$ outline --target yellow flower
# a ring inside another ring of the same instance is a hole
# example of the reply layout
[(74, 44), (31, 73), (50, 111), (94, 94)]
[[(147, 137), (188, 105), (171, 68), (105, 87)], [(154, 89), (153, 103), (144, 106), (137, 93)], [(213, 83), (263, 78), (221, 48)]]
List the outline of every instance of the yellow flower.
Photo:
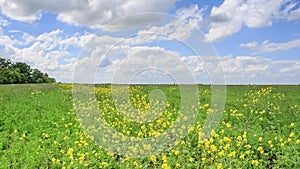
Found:
[(221, 157), (225, 156), (225, 152), (226, 151), (222, 150), (217, 154)]
[(150, 159), (152, 162), (156, 162), (157, 160), (156, 156), (155, 155), (151, 155)]
[(107, 155), (113, 157), (114, 155), (114, 153), (109, 151), (108, 150)]
[(231, 124), (230, 123), (226, 123), (226, 126), (227, 128), (231, 128)]
[(56, 164), (59, 165), (61, 161), (58, 159), (56, 159)]
[(243, 136), (244, 140), (247, 136), (247, 131), (244, 131)]
[(164, 163), (160, 166), (164, 169), (171, 169), (168, 165), (167, 163)]
[(180, 167), (181, 165), (178, 163), (175, 164), (176, 167)]
[(252, 148), (251, 147), (251, 146), (252, 145), (248, 144), (244, 146), (248, 149)]
[(25, 139), (26, 135), (24, 134), (22, 134), (20, 138), (18, 139), (22, 141)]
[(300, 139), (297, 139), (296, 142), (298, 144), (300, 144)]
[(258, 160), (252, 160), (251, 163), (252, 165), (256, 166), (260, 165), (259, 164)]
[(224, 150), (228, 150), (230, 148), (230, 144), (226, 144), (224, 147)]
[(108, 163), (107, 162), (103, 162), (100, 164), (104, 167), (108, 167)]
[(259, 146), (257, 149), (257, 151), (259, 151), (262, 155), (264, 152), (264, 151), (263, 147)]
[(167, 160), (167, 156), (166, 155), (162, 155), (162, 159), (164, 163), (165, 162), (166, 164)]
[(215, 132), (213, 130), (212, 135), (213, 137), (218, 138), (220, 136)]
[(241, 135), (240, 137), (239, 135), (237, 138), (238, 141), (241, 141), (242, 139)]
[(295, 125), (292, 121), (292, 123), (290, 123), (290, 127), (293, 128), (295, 127)]
[(227, 155), (229, 156), (227, 157), (230, 157), (235, 158), (236, 154), (236, 153), (237, 152), (233, 151)]
[(69, 156), (73, 155), (74, 149), (73, 148), (69, 148), (67, 152), (67, 153)]
[(133, 163), (134, 166), (137, 166), (138, 164), (135, 160)]
[(189, 160), (190, 162), (194, 162), (194, 158), (190, 157)]
[(172, 153), (177, 156), (179, 153), (179, 151), (177, 150), (172, 150)]
[(223, 169), (223, 167), (222, 163), (217, 163), (217, 169)]
[(243, 159), (245, 158), (245, 154), (241, 154), (243, 155), (239, 155), (241, 156), (238, 158)]
[(224, 142), (231, 142), (231, 138), (225, 136), (224, 139), (223, 137)]
[(260, 136), (258, 139), (259, 142), (262, 142), (263, 140), (262, 136), (261, 138)]
[(192, 132), (193, 130), (194, 132), (194, 126), (192, 126), (188, 129), (188, 133)]
[(289, 135), (289, 137), (294, 137), (295, 135), (294, 131), (293, 133), (292, 131)]
[(215, 145), (211, 145), (210, 148), (212, 152), (213, 150), (213, 152), (217, 150), (217, 147)]

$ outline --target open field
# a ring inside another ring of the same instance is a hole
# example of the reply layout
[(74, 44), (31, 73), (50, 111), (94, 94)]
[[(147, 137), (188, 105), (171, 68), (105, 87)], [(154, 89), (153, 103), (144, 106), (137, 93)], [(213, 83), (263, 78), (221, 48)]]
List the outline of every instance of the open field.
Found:
[[(0, 168), (143, 168), (271, 168), (300, 168), (300, 86), (227, 86), (227, 99), (221, 121), (210, 138), (202, 140), (203, 133), (202, 125), (208, 114), (214, 111), (210, 107), (210, 86), (199, 86), (200, 104), (195, 105), (195, 110), (199, 111), (195, 124), (186, 128), (189, 134), (170, 149), (160, 154), (142, 158), (130, 158), (108, 151), (94, 142), (95, 138), (87, 135), (80, 124), (73, 105), (72, 86), (67, 84), (47, 84), (43, 85), (0, 85)], [(151, 85), (130, 87), (130, 99), (132, 104), (142, 115), (149, 109), (151, 105), (147, 94), (154, 89), (159, 89), (165, 93), (167, 99), (160, 102), (166, 102), (165, 110), (157, 110), (161, 112), (154, 121), (143, 123), (133, 122), (117, 110), (112, 99), (109, 85), (97, 85), (94, 91), (101, 114), (109, 125), (125, 136), (141, 138), (155, 137), (163, 133), (179, 118), (185, 118), (180, 115), (180, 90), (175, 86), (163, 86)], [(150, 149), (147, 145), (139, 145), (145, 150)], [(159, 100), (152, 105), (160, 105)], [(97, 139), (105, 138), (101, 136)], [(114, 145), (114, 140), (110, 143)]]

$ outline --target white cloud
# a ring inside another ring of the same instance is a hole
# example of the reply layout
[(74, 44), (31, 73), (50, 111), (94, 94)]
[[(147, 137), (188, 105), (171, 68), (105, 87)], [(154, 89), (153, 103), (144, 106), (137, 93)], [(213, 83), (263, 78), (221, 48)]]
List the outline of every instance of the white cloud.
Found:
[[(0, 12), (12, 19), (24, 22), (33, 22), (41, 18), (43, 11), (47, 11), (57, 13), (57, 18), (62, 21), (73, 25), (90, 27), (91, 28), (101, 28), (107, 23), (118, 18), (122, 17), (136, 13), (143, 12), (167, 12), (174, 4), (177, 0), (167, 0), (163, 1), (159, 0), (144, 1), (136, 0), (91, 0), (87, 1), (83, 0), (73, 1), (75, 0), (55, 1), (46, 1), (24, 0), (1, 0), (0, 7)], [(158, 19), (161, 19), (154, 16), (148, 15), (148, 19), (138, 17), (132, 20), (129, 20), (125, 23), (121, 23), (115, 26), (117, 29), (135, 26), (138, 24), (143, 25), (150, 22), (152, 23)]]
[(35, 39), (35, 37), (25, 32), (24, 32), (22, 37), (24, 41), (24, 43), (25, 45), (30, 43), (34, 41)]
[(241, 47), (250, 48), (254, 48), (259, 44), (255, 41), (251, 41), (253, 42), (243, 43), (239, 45)]
[(186, 8), (182, 8), (176, 11), (176, 15), (177, 17), (169, 15), (164, 15), (164, 20), (168, 21), (169, 22), (162, 24), (164, 25), (159, 25), (151, 26), (150, 28), (142, 30), (139, 30), (136, 37), (127, 39), (125, 40), (127, 44), (135, 44), (148, 43), (155, 40), (172, 40), (185, 41), (191, 37), (195, 29), (201, 27), (205, 24), (204, 22), (203, 13), (205, 10), (205, 8), (199, 8), (198, 5), (191, 5), (190, 7)]
[(299, 20), (300, 18), (300, 8), (290, 11), (290, 13), (288, 17), (288, 19), (289, 21), (294, 20)]
[[(68, 23), (77, 25), (86, 26), (94, 28), (102, 28), (107, 23), (124, 16), (131, 15), (136, 13), (145, 12), (167, 12), (174, 4), (177, 0), (168, 0), (164, 1), (156, 0), (147, 1), (133, 0), (127, 1), (129, 0), (102, 0), (100, 1), (96, 0), (88, 1), (87, 9), (83, 10), (79, 9), (79, 10), (76, 9), (64, 12), (59, 12), (58, 19)], [(139, 26), (158, 21), (157, 15), (147, 15), (146, 18), (144, 14), (139, 16), (131, 17), (127, 20), (121, 20), (126, 22), (114, 22), (114, 24), (111, 24), (109, 28), (119, 30), (130, 27)]]
[(300, 83), (300, 75), (299, 71), (284, 72), (283, 70), (289, 69), (296, 63), (300, 64), (300, 60), (274, 60), (267, 58), (261, 57), (239, 56), (237, 57), (224, 57), (221, 61), (223, 65), (226, 77), (226, 81), (229, 83), (240, 83), (244, 84), (251, 83), (271, 83), (269, 84), (276, 83)]
[[(73, 82), (73, 73), (76, 71), (83, 74), (76, 74), (84, 79), (74, 79), (83, 81), (92, 79), (98, 82), (111, 82), (113, 77), (127, 77), (124, 75), (134, 75), (133, 80), (137, 82), (143, 82), (147, 83), (156, 82), (166, 83), (168, 80), (172, 82), (172, 74), (180, 78), (187, 74), (184, 67), (187, 66), (192, 72), (198, 83), (211, 83), (210, 79), (212, 74), (221, 74), (223, 69), (227, 83), (241, 83), (245, 84), (252, 83), (300, 83), (300, 60), (274, 60), (262, 57), (240, 56), (224, 56), (219, 58), (206, 56), (188, 56), (182, 57), (175, 51), (169, 51), (160, 47), (138, 46), (131, 47), (128, 43), (123, 43), (113, 46), (117, 41), (126, 41), (126, 39), (107, 36), (98, 36), (90, 34), (77, 35), (74, 37), (63, 37), (60, 30), (55, 30), (50, 32), (46, 32), (36, 37), (26, 46), (19, 48), (13, 44), (20, 44), (10, 37), (4, 35), (0, 36), (6, 43), (2, 43), (6, 51), (0, 54), (9, 53), (13, 56), (15, 61), (23, 61), (30, 64), (33, 68), (37, 68), (46, 72), (60, 81), (67, 82)], [(63, 45), (74, 45), (78, 47), (84, 47), (91, 52), (87, 56), (80, 58), (72, 56), (67, 46), (65, 51), (58, 48)], [(250, 47), (254, 47), (255, 42), (243, 45)], [(271, 42), (265, 42), (256, 46), (264, 45), (268, 46)], [(127, 79), (116, 79), (119, 83)], [(115, 74), (117, 70), (119, 74)], [(287, 45), (279, 44), (283, 46)], [(284, 49), (282, 47), (277, 48)]]
[(7, 20), (0, 17), (0, 28), (3, 27), (10, 25), (10, 22)]
[(204, 20), (203, 13), (206, 9), (205, 7), (200, 9), (198, 5), (192, 5), (187, 8), (182, 8), (176, 11), (176, 16), (177, 16), (183, 20), (186, 20), (189, 24), (194, 25), (200, 27), (202, 27), (204, 24)]
[[(221, 66), (223, 67), (224, 74), (226, 78), (226, 82), (229, 84), (262, 84), (289, 83), (300, 84), (300, 60), (274, 60), (267, 58), (262, 57), (244, 56), (235, 56), (237, 57), (229, 56), (221, 56), (219, 61), (215, 61), (214, 67), (217, 68)], [(200, 79), (199, 83), (209, 83), (209, 77), (206, 71), (207, 69), (206, 65), (207, 63), (198, 56), (188, 56), (183, 58), (183, 60), (191, 69), (198, 79)], [(211, 57), (206, 60), (217, 60), (217, 57)]]
[(284, 0), (246, 0), (248, 1), (240, 0), (225, 0), (221, 6), (212, 8), (211, 13), (209, 18), (210, 20), (210, 28), (209, 32), (205, 37), (210, 41), (220, 40), (225, 37), (230, 36), (235, 33), (239, 31), (243, 25), (253, 28), (268, 26), (272, 25), (273, 20), (277, 11), (279, 11), (281, 6), (284, 2)]
[(0, 35), (0, 46), (4, 47), (0, 53), (0, 57), (9, 58), (15, 62), (24, 62), (28, 64), (33, 68), (37, 68), (60, 80), (65, 81), (71, 81), (72, 77), (70, 73), (74, 70), (75, 60), (66, 60), (65, 63), (61, 62), (62, 58), (67, 58), (71, 57), (71, 53), (69, 51), (61, 49), (61, 46), (71, 38), (63, 38), (61, 34), (63, 32), (60, 30), (54, 30), (50, 32), (46, 32), (35, 37), (25, 32), (19, 31), (9, 31), (9, 33), (16, 33), (21, 34), (20, 38), (16, 38), (13, 36), (4, 35)]
[[(292, 64), (288, 67), (284, 68), (280, 70), (280, 73), (288, 75), (291, 77), (296, 78), (298, 78), (299, 81), (300, 64), (299, 60), (298, 62), (294, 62), (294, 64)], [(297, 72), (299, 73), (296, 73)]]
[(129, 38), (130, 43), (137, 43), (150, 42), (156, 40), (169, 40), (174, 39), (182, 41), (186, 40), (191, 36), (192, 32), (192, 31), (195, 27), (193, 25), (187, 24), (184, 20), (178, 19), (177, 19), (173, 21), (172, 22), (162, 26), (154, 26), (146, 30), (142, 30), (138, 32), (138, 36), (136, 38), (130, 39)]
[(261, 44), (257, 44), (259, 43), (255, 41), (251, 42), (249, 42), (245, 44), (244, 43), (240, 44), (240, 47), (243, 47), (248, 48), (258, 53), (263, 52), (267, 52), (284, 51), (289, 50), (295, 48), (300, 48), (300, 39), (296, 39), (292, 40), (289, 40), (291, 41), (281, 43), (277, 43), (271, 42), (268, 40), (263, 41)]
[(287, 41), (289, 42), (279, 43), (273, 43), (268, 41), (264, 41), (261, 45), (260, 49), (261, 51), (272, 52), (277, 51), (288, 50), (294, 48), (300, 48), (300, 39), (294, 39), (296, 40)]
[(40, 3), (32, 1), (25, 0), (25, 1), (18, 0), (14, 1), (6, 0), (1, 0), (0, 3), (0, 12), (4, 14), (10, 18), (20, 21), (25, 22), (32, 22), (41, 18), (41, 12), (39, 8), (35, 8), (38, 7), (34, 4), (40, 4)]
[(193, 79), (192, 75), (189, 71), (185, 65), (181, 60), (177, 52), (165, 50), (164, 48), (158, 47), (138, 46), (129, 48), (126, 53), (127, 57), (123, 58), (118, 58), (114, 61), (110, 62), (113, 63), (107, 67), (107, 73), (111, 75), (109, 80), (115, 83), (129, 83), (136, 82), (151, 83), (155, 82), (160, 83), (175, 83), (173, 82), (182, 83), (190, 83)]
[[(283, 82), (284, 78), (292, 78), (289, 82), (299, 83), (299, 70), (300, 60), (277, 61), (261, 57), (240, 56), (234, 57), (230, 56), (220, 57), (220, 62), (214, 57), (187, 56), (179, 58), (179, 54), (174, 51), (169, 51), (160, 47), (137, 46), (155, 40), (167, 40), (171, 38), (184, 41), (189, 38), (196, 27), (201, 28), (208, 26), (209, 32), (205, 37), (212, 41), (220, 39), (238, 32), (242, 26), (255, 27), (270, 26), (275, 18), (285, 18), (296, 19), (297, 9), (292, 5), (284, 8), (286, 14), (280, 13), (280, 7), (285, 1), (234, 0), (227, 0), (219, 7), (213, 7), (210, 15), (207, 19), (203, 15), (205, 8), (200, 8), (196, 5), (180, 9), (176, 12), (177, 16), (187, 22), (177, 19), (159, 26), (152, 26), (147, 29), (139, 31), (136, 37), (127, 38), (107, 36), (99, 36), (92, 34), (74, 34), (74, 36), (65, 37), (65, 33), (59, 29), (44, 33), (36, 37), (24, 32), (20, 40), (0, 33), (0, 45), (5, 47), (0, 55), (10, 56), (16, 60), (29, 63), (34, 67), (47, 72), (61, 81), (71, 82), (75, 68), (82, 79), (76, 80), (88, 80), (93, 77), (98, 67), (99, 82), (111, 82), (115, 72), (120, 68), (124, 70), (120, 77), (125, 77), (131, 71), (141, 70), (146, 67), (156, 67), (182, 76), (184, 68), (182, 62), (189, 67), (196, 77), (199, 83), (210, 83), (211, 72), (215, 74), (222, 73), (222, 66), (228, 82), (233, 83)], [(174, 4), (175, 0), (167, 1), (132, 1), (118, 0), (108, 1), (104, 0), (100, 1), (93, 0), (89, 1), (64, 1), (65, 5), (58, 4), (54, 1), (47, 1), (34, 2), (33, 0), (21, 1), (14, 0), (8, 1), (0, 0), (0, 12), (11, 18), (26, 22), (32, 22), (41, 17), (42, 11), (51, 11), (57, 13), (59, 20), (72, 24), (96, 28), (101, 28), (109, 21), (136, 12), (154, 11), (161, 12), (166, 11)], [(300, 40), (296, 39), (285, 43), (272, 43), (268, 41), (261, 43), (254, 41), (240, 44), (240, 46), (259, 51), (269, 52), (300, 47)], [(116, 30), (135, 26), (146, 25), (160, 19), (159, 15), (139, 15), (150, 17), (142, 19), (138, 16), (106, 27)], [(142, 79), (148, 79), (149, 83), (155, 81), (155, 74), (159, 81), (166, 77), (156, 71), (150, 71), (150, 73), (141, 73)], [(84, 48), (81, 58), (74, 56), (69, 48), (72, 46), (79, 48)], [(4, 26), (10, 23), (0, 22)]]

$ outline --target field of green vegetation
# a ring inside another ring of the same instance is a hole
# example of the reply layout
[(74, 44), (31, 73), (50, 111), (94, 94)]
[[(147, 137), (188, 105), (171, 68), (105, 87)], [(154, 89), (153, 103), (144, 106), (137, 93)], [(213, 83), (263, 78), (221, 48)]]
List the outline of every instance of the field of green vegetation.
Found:
[[(210, 86), (199, 85), (199, 91), (200, 103), (194, 106), (198, 113), (197, 119), (193, 126), (187, 128), (188, 133), (184, 138), (169, 149), (159, 154), (154, 154), (148, 157), (138, 158), (126, 157), (114, 152), (108, 151), (102, 146), (95, 143), (96, 138), (87, 134), (83, 129), (75, 111), (72, 93), (72, 84), (45, 84), (33, 85), (27, 84), (25, 85), (0, 85), (0, 168), (119, 168), (123, 169), (134, 168), (214, 168), (218, 169), (225, 168), (300, 168), (300, 86), (227, 86), (227, 99), (221, 121), (208, 139), (201, 139), (203, 135), (202, 125), (207, 116), (214, 111), (211, 107), (211, 90)], [(142, 86), (135, 85), (130, 87), (130, 97), (131, 103), (139, 112), (146, 112), (151, 106), (148, 96), (150, 90), (159, 89), (165, 93), (167, 99), (165, 109), (160, 111), (159, 116), (151, 122), (139, 123), (131, 121), (116, 109), (111, 96), (110, 85), (97, 85), (94, 90), (102, 117), (112, 128), (128, 137), (146, 138), (158, 136), (166, 131), (179, 118), (185, 118), (180, 115), (180, 90), (175, 86), (146, 85)], [(139, 145), (136, 151), (144, 151), (151, 149), (151, 145)], [(112, 139), (110, 144), (117, 144)], [(106, 136), (99, 136), (100, 139)]]

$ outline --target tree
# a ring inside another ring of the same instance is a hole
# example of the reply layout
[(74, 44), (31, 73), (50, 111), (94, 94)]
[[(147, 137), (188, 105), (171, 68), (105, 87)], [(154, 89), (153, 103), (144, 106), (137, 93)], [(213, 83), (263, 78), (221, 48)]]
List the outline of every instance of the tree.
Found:
[(32, 73), (32, 77), (31, 78), (32, 82), (41, 83), (43, 82), (43, 74), (40, 70), (36, 69), (34, 69)]
[(0, 70), (2, 68), (6, 68), (10, 66), (11, 62), (11, 60), (9, 59), (0, 58)]
[(28, 83), (30, 82), (31, 70), (30, 66), (25, 63), (21, 62), (16, 62), (18, 63), (12, 64), (12, 66), (11, 66), (15, 73), (19, 73), (21, 78), (19, 79), (14, 79), (16, 80), (20, 80), (15, 82), (20, 83)]
[(44, 73), (37, 69), (31, 69), (31, 67), (25, 63), (21, 62), (16, 62), (15, 64), (11, 63), (11, 60), (9, 59), (0, 58), (0, 84), (4, 84), (23, 83), (51, 83), (56, 82), (54, 78), (49, 77), (47, 73)]

